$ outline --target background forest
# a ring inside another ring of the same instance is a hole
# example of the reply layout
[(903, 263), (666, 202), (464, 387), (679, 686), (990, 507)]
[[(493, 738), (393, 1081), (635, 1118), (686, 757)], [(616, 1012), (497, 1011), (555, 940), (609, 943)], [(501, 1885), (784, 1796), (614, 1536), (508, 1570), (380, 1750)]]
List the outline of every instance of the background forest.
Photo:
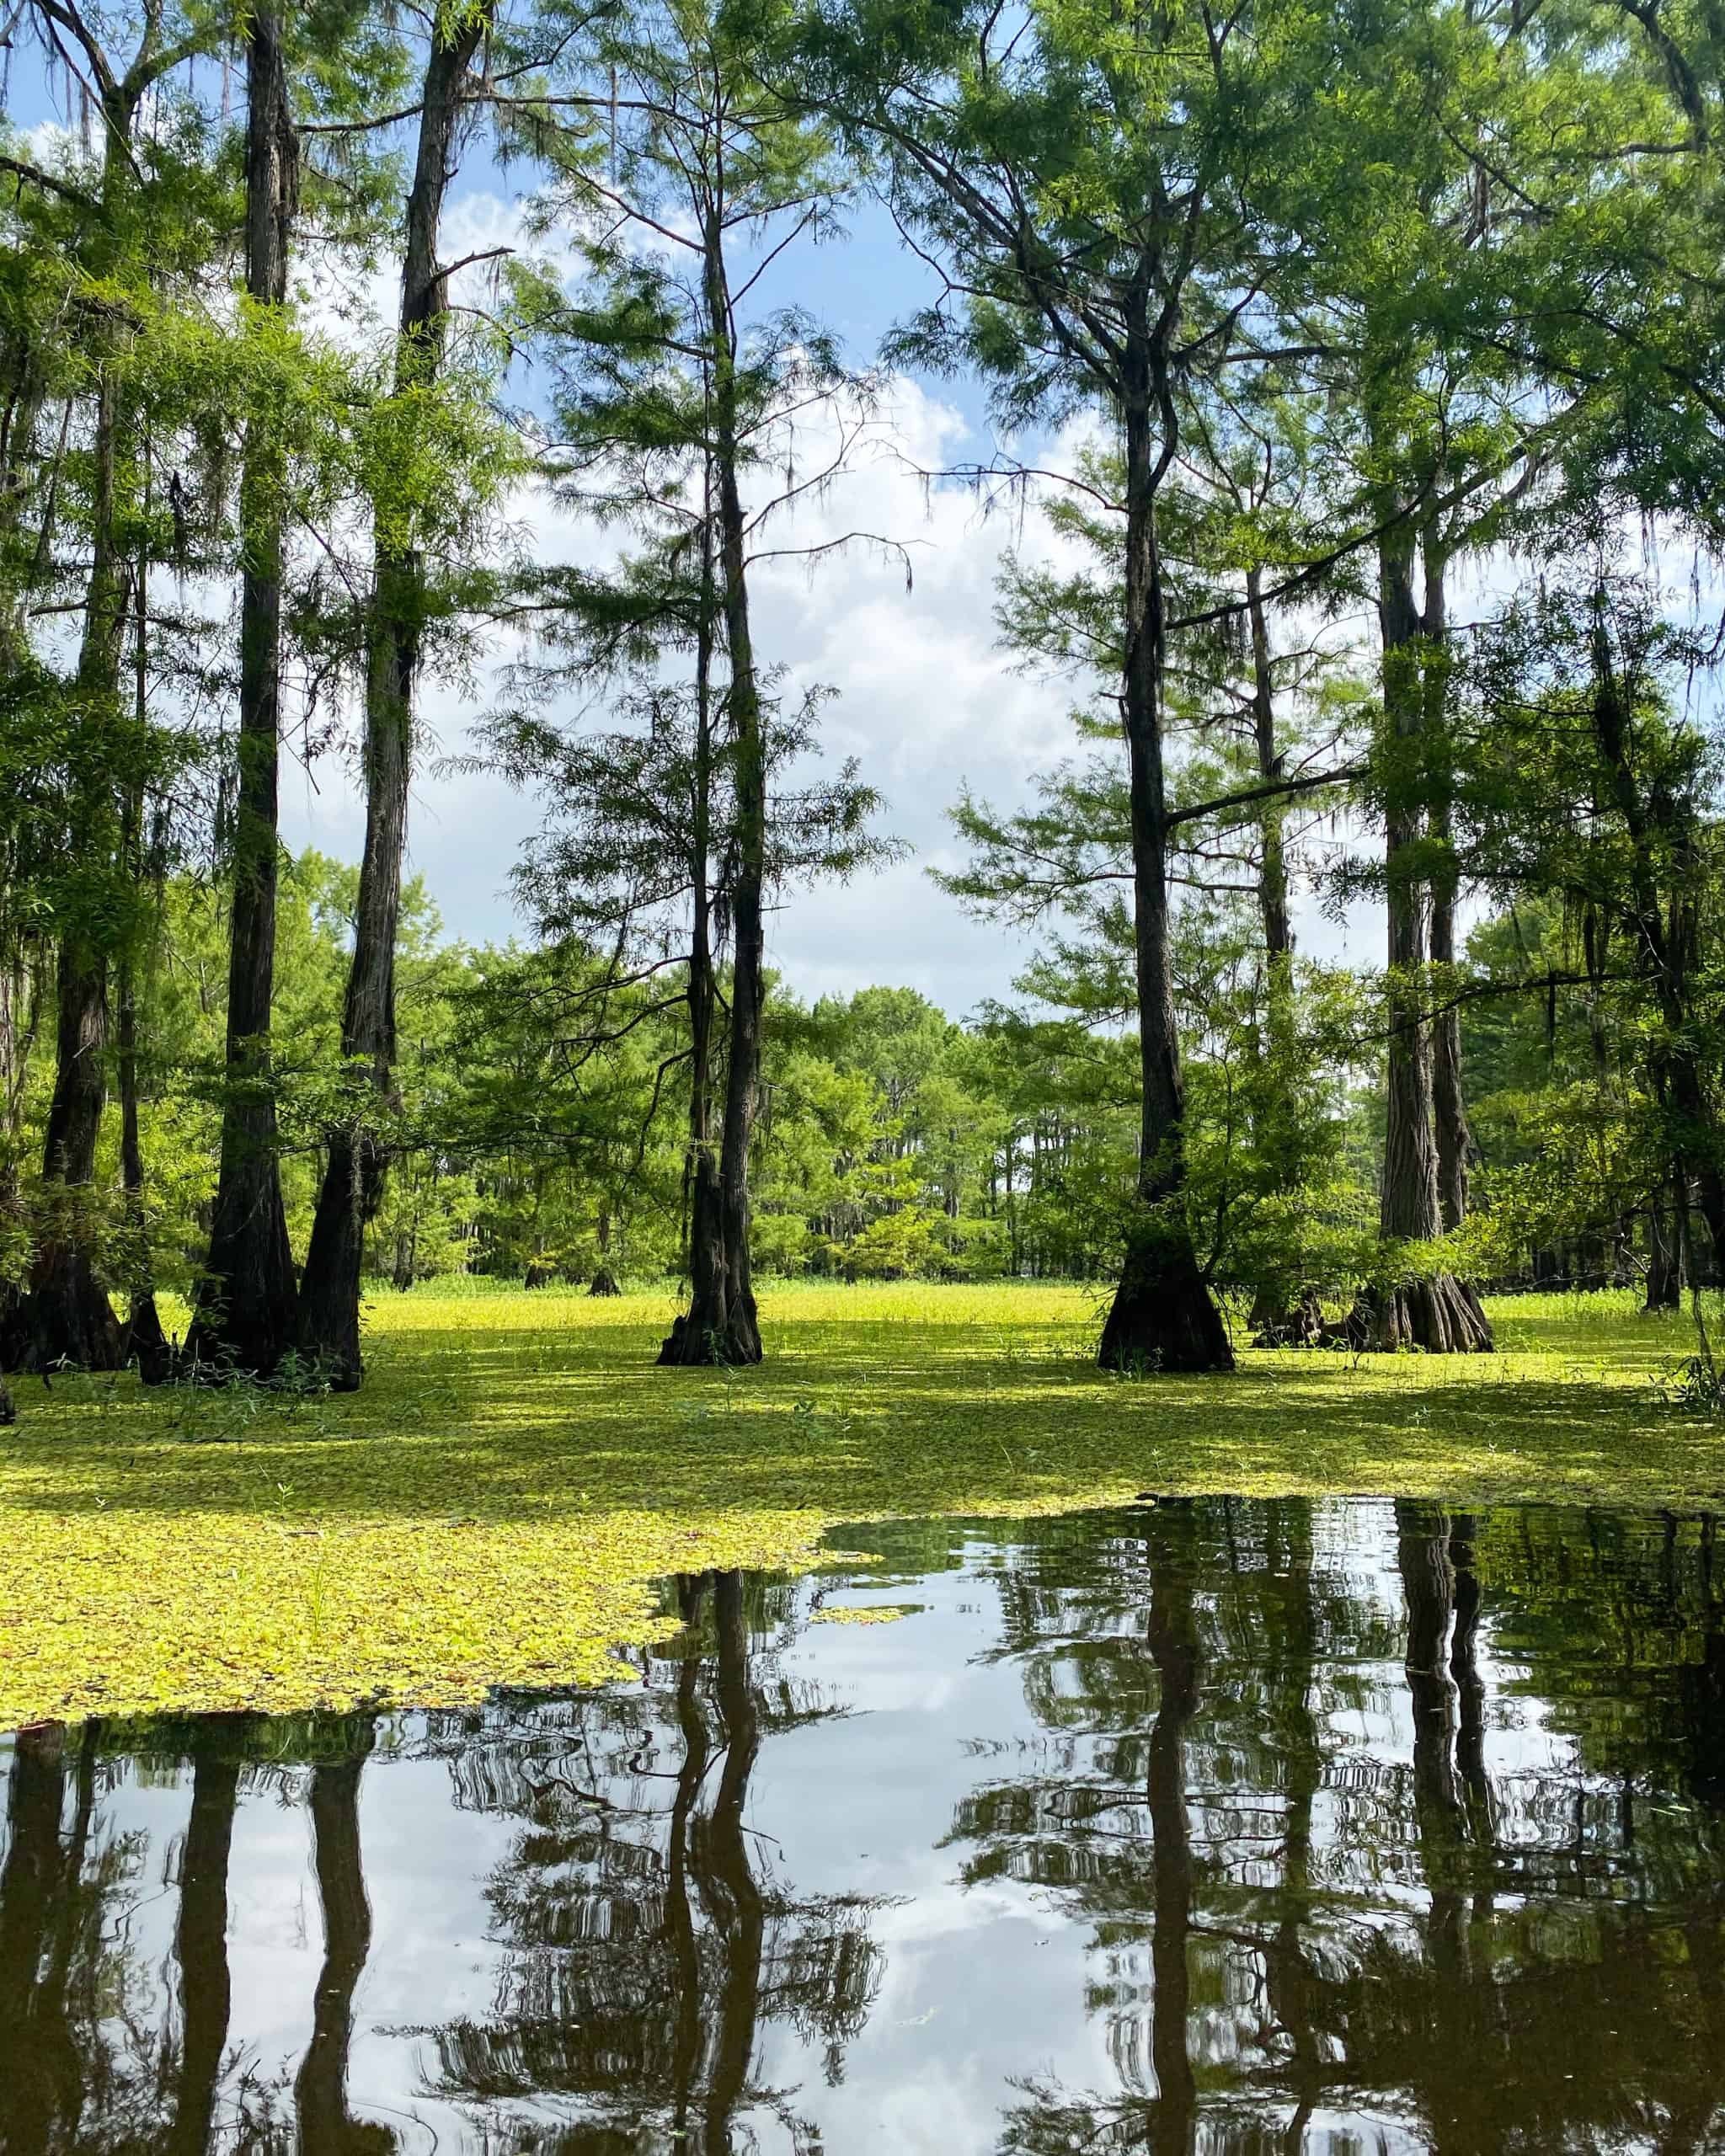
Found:
[[(1725, 424), (1725, 36), (1689, 0), (1368, 0), (1327, 8), (743, 0), (453, 0), (429, 9), (17, 0), (0, 181), (0, 1364), (360, 1380), (362, 1289), (436, 1277), (687, 1283), (663, 1361), (758, 1360), (755, 1277), (1084, 1278), (1112, 1287), (1101, 1359), (1124, 1372), (1228, 1368), (1235, 1340), (1473, 1353), (1493, 1345), (1481, 1285), (1633, 1279), (1657, 1307), (1715, 1278), (1725, 1237), (1718, 573)], [(771, 919), (834, 881), (858, 908), (900, 849), (868, 766), (868, 712), (846, 707), (840, 755), (830, 694), (776, 655), (755, 602), (766, 564), (798, 559), (843, 620), (849, 563), (916, 572), (919, 534), (809, 520), (895, 442), (898, 386), (936, 378), (979, 386), (996, 430), (989, 457), (921, 475), (1015, 521), (997, 594), (1000, 659), (1072, 707), (1071, 750), (1021, 802), (960, 796), (945, 898), (1037, 942), (1012, 1001), (951, 1014), (893, 985), (810, 1001), (769, 963)], [(510, 878), (524, 932), (502, 948), (452, 939), (409, 867), (414, 776), (429, 762), (518, 787), (540, 823)], [(800, 299), (800, 262), (884, 209), (924, 277), (881, 353), (846, 354)], [(365, 794), (358, 865), (284, 846), (278, 797), (286, 758)], [(465, 162), (502, 172), (522, 206), (520, 243), (451, 259), (445, 213)], [(1325, 960), (1326, 921), (1384, 922), (1381, 964)], [(434, 748), (423, 708), (433, 681), (467, 701), (469, 736)]]

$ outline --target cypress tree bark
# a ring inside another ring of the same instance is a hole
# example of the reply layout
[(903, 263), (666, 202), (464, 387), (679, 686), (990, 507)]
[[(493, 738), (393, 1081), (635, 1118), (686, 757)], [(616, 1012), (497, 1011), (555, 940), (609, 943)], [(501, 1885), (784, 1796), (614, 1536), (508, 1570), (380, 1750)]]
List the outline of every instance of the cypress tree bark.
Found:
[(728, 1305), (724, 1230), (713, 1110), (716, 990), (713, 938), (711, 789), (714, 758), (712, 689), (717, 606), (713, 550), (713, 472), (709, 457), (705, 483), (705, 511), (702, 529), (702, 601), (697, 626), (696, 659), (697, 721), (696, 793), (690, 861), (693, 897), (691, 945), (686, 995), (690, 1022), (691, 1078), (686, 1188), (688, 1216), (686, 1257), (692, 1292), (690, 1310), (676, 1316), (658, 1358), (662, 1365), (686, 1367), (718, 1360), (713, 1344), (724, 1339)]
[[(56, 1075), (43, 1145), (45, 1214), (29, 1282), (30, 1357), (39, 1369), (65, 1360), (93, 1369), (115, 1370), (123, 1357), (121, 1331), (93, 1265), (89, 1208), (93, 1192), (96, 1151), (106, 1098), (104, 1061), (109, 1039), (109, 960), (98, 922), (68, 922), (61, 931), (56, 976)], [(119, 398), (113, 370), (104, 366), (99, 382), (93, 453), (92, 556), (77, 678), (79, 691), (98, 711), (117, 707), (123, 631), (128, 602), (128, 579), (116, 540)], [(111, 818), (111, 802), (95, 810), (99, 826)]]
[[(367, 654), (364, 760), (367, 820), (353, 951), (344, 1008), (341, 1049), (355, 1073), (350, 1116), (332, 1129), (298, 1305), (296, 1334), (300, 1352), (318, 1360), (336, 1390), (355, 1390), (362, 1378), (359, 1311), (364, 1233), (382, 1196), (389, 1155), (376, 1118), (393, 1102), (396, 1038), (394, 962), (412, 759), (414, 697), (421, 653), (427, 581), (425, 558), (417, 548), (378, 534)], [(435, 380), (443, 353), (448, 308), (446, 277), (436, 259), (441, 211), (454, 168), (454, 138), (470, 63), (489, 26), (492, 11), (487, 4), (435, 27), (423, 91), (415, 170), (408, 200), (397, 368), (398, 387), (426, 386)]]
[(120, 1330), (106, 1293), (94, 1274), (88, 1207), (93, 1198), (96, 1150), (107, 1093), (103, 1064), (109, 1030), (106, 962), (76, 932), (62, 942), (56, 974), (56, 1069), (45, 1139), (43, 1171), (47, 1209), (32, 1267), (29, 1305), (29, 1358), (38, 1369), (64, 1361), (93, 1369), (115, 1370), (123, 1357)]
[[(1294, 1014), (1293, 947), (1283, 826), (1286, 812), (1283, 801), (1267, 798), (1260, 811), (1259, 910), (1265, 947), (1265, 1014), (1270, 1051), (1278, 1070), (1286, 1070), (1291, 1061)], [(1253, 567), (1247, 575), (1247, 600), (1252, 650), (1253, 735), (1258, 776), (1267, 784), (1283, 778), (1283, 760), (1276, 743), (1274, 659), (1261, 568)], [(1306, 1294), (1295, 1301), (1261, 1290), (1255, 1295), (1248, 1321), (1257, 1346), (1313, 1345), (1322, 1340), (1324, 1319), (1317, 1294)], [(1273, 1143), (1292, 1145), (1293, 1119), (1279, 1101), (1267, 1113), (1283, 1127), (1269, 1133)], [(1289, 1162), (1290, 1188), (1294, 1169)]]
[(1220, 1312), (1202, 1276), (1180, 1203), (1184, 1180), (1183, 1075), (1174, 1005), (1167, 886), (1167, 847), (1162, 730), (1167, 616), (1156, 523), (1156, 492), (1176, 450), (1177, 420), (1168, 375), (1167, 311), (1153, 334), (1149, 319), (1146, 262), (1130, 299), (1121, 376), (1127, 462), (1127, 531), (1123, 704), (1129, 767), (1142, 1103), (1136, 1204), (1119, 1282), (1099, 1346), (1102, 1367), (1123, 1370), (1226, 1370), (1233, 1356)]
[[(1381, 1204), (1381, 1232), (1386, 1240), (1434, 1241), (1444, 1227), (1434, 1125), (1432, 1033), (1421, 1011), (1421, 993), (1429, 954), (1426, 895), (1416, 870), (1417, 850), (1423, 835), (1423, 767), (1395, 773), (1386, 820), (1389, 971), (1386, 1129)], [(1402, 756), (1412, 762), (1420, 758), (1427, 718), (1423, 655), (1427, 627), (1413, 595), (1415, 535), (1405, 520), (1379, 542), (1379, 600), (1385, 713)], [(1484, 1352), (1492, 1348), (1491, 1331), (1474, 1290), (1450, 1274), (1391, 1287), (1371, 1298), (1363, 1315), (1374, 1345), (1386, 1349), (1416, 1346), (1429, 1353)]]
[[(1440, 985), (1452, 978), (1456, 958), (1455, 925), (1458, 881), (1453, 851), (1446, 728), (1448, 709), (1446, 562), (1435, 534), (1429, 530), (1424, 542), (1425, 609), (1423, 622), (1424, 716), (1433, 769), (1444, 768), (1428, 818), (1429, 833), (1440, 851), (1432, 878), (1430, 958)], [(1460, 1006), (1451, 1003), (1432, 1021), (1433, 1106), (1440, 1218), (1446, 1232), (1460, 1226), (1467, 1215), (1469, 1171), (1475, 1149), (1465, 1109)]]
[(1675, 1208), (1668, 1207), (1661, 1196), (1650, 1203), (1648, 1214), (1648, 1261), (1644, 1307), (1649, 1312), (1680, 1308), (1683, 1278), (1681, 1230)]
[(1719, 1129), (1691, 1026), (1696, 924), (1691, 892), (1680, 885), (1667, 911), (1659, 897), (1662, 860), (1686, 878), (1698, 873), (1694, 838), (1683, 808), (1662, 789), (1645, 787), (1637, 769), (1627, 696), (1614, 661), (1602, 591), (1594, 638), (1593, 730), (1610, 792), (1630, 842), (1629, 909), (1632, 942), (1658, 1009), (1662, 1031), (1648, 1057), (1652, 1088), (1672, 1128), (1674, 1171), (1682, 1212), (1691, 1191), (1712, 1240), (1715, 1267), (1725, 1262), (1725, 1177)]
[(122, 1357), (136, 1362), (141, 1379), (147, 1384), (163, 1381), (169, 1374), (174, 1356), (156, 1305), (147, 1244), (144, 1203), (145, 1174), (141, 1139), (136, 975), (133, 960), (127, 955), (119, 968), (119, 1068), (121, 1102), (121, 1168), (129, 1228), (136, 1242), (129, 1313), (122, 1337)]
[(750, 1262), (750, 1154), (759, 1095), (764, 977), (764, 894), (766, 846), (766, 761), (761, 702), (751, 638), (746, 568), (746, 530), (738, 480), (740, 448), (734, 328), (724, 259), (722, 211), (716, 202), (709, 211), (703, 257), (703, 286), (712, 356), (713, 478), (718, 511), (718, 584), (724, 623), (729, 676), (724, 713), (734, 757), (734, 809), (729, 897), (733, 962), (724, 1112), (714, 1176), (710, 1138), (697, 1146), (691, 1219), (692, 1302), (661, 1350), (660, 1362), (684, 1365), (757, 1364), (762, 1354)]
[[(270, 1056), (277, 882), (285, 459), (266, 419), (254, 417), (248, 428), (240, 494), (243, 541), (238, 774), (221, 1157), (208, 1259), (187, 1348), (188, 1359), (260, 1376), (273, 1371), (294, 1341), (296, 1284), (280, 1185)], [(246, 283), (254, 303), (279, 308), (286, 303), (291, 229), (297, 205), (299, 147), (290, 111), (280, 13), (264, 7), (249, 17), (246, 193)]]

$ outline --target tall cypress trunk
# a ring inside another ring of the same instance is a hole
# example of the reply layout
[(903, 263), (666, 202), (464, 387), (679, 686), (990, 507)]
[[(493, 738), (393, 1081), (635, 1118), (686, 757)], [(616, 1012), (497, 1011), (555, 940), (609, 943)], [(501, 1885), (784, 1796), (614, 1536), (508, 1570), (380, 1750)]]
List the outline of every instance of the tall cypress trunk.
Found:
[[(1426, 891), (1418, 872), (1418, 850), (1425, 835), (1426, 625), (1414, 595), (1415, 533), (1405, 518), (1380, 542), (1378, 600), (1385, 714), (1397, 755), (1386, 817), (1388, 941), (1386, 1127), (1381, 1204), (1381, 1234), (1388, 1241), (1433, 1241), (1444, 1229), (1434, 1119), (1433, 1045), (1421, 1006), (1429, 955)], [(1373, 1299), (1367, 1314), (1374, 1344), (1388, 1349), (1416, 1345), (1429, 1353), (1480, 1352), (1492, 1348), (1491, 1331), (1474, 1290), (1447, 1273), (1391, 1286)]]
[[(234, 833), (224, 1095), (220, 1162), (208, 1257), (187, 1357), (255, 1375), (272, 1373), (295, 1338), (296, 1286), (280, 1178), (270, 1047), (276, 915), (286, 460), (268, 418), (254, 415), (247, 429), (240, 504), (243, 538), (238, 787)], [(246, 286), (254, 305), (279, 308), (286, 304), (292, 221), (298, 205), (298, 144), (290, 111), (280, 13), (263, 8), (249, 17), (246, 190)]]
[(1434, 787), (1427, 829), (1437, 851), (1431, 885), (1430, 958), (1443, 1008), (1432, 1021), (1433, 1107), (1440, 1219), (1446, 1232), (1460, 1226), (1467, 1214), (1469, 1173), (1474, 1146), (1466, 1117), (1463, 1086), (1460, 1006), (1450, 999), (1456, 953), (1455, 929), (1458, 880), (1453, 850), (1447, 741), (1448, 696), (1446, 562), (1435, 536), (1429, 531), (1424, 543), (1425, 607), (1423, 630), (1423, 723), (1428, 737), (1429, 768), (1443, 774)]
[[(331, 1132), (298, 1305), (296, 1332), (299, 1350), (318, 1361), (336, 1390), (354, 1390), (362, 1377), (359, 1312), (364, 1234), (382, 1197), (389, 1154), (378, 1120), (394, 1099), (395, 1016), (394, 963), (412, 760), (414, 697), (421, 653), (427, 575), (420, 550), (378, 532), (367, 653), (364, 760), (367, 813), (354, 945), (344, 1009), (341, 1050), (354, 1074), (348, 1115)], [(470, 62), (489, 25), (490, 6), (457, 14), (446, 29), (439, 16), (423, 90), (415, 171), (408, 200), (396, 378), (398, 388), (423, 387), (436, 380), (444, 349), (448, 306), (446, 279), (436, 261), (441, 216), (453, 170), (454, 138)]]
[[(734, 820), (731, 838), (730, 912), (733, 961), (724, 1101), (717, 1174), (716, 1237), (708, 1214), (706, 1251), (697, 1257), (692, 1239), (692, 1289), (690, 1310), (676, 1325), (660, 1359), (684, 1365), (758, 1364), (761, 1352), (750, 1258), (750, 1155), (759, 1096), (764, 978), (764, 908), (766, 851), (766, 757), (761, 700), (752, 646), (746, 568), (746, 529), (739, 484), (740, 443), (734, 330), (724, 253), (722, 206), (716, 200), (709, 210), (703, 259), (703, 290), (712, 356), (713, 475), (717, 485), (719, 599), (724, 622), (729, 676), (725, 712), (733, 759)], [(697, 1160), (697, 1198), (701, 1197), (700, 1161)]]
[(1667, 795), (1643, 787), (1635, 765), (1628, 704), (1612, 655), (1602, 611), (1594, 638), (1593, 731), (1613, 798), (1630, 842), (1629, 907), (1632, 942), (1657, 1005), (1662, 1029), (1648, 1057), (1653, 1092), (1667, 1117), (1674, 1178), (1685, 1207), (1691, 1189), (1712, 1239), (1715, 1266), (1725, 1262), (1725, 1180), (1717, 1121), (1696, 1044), (1690, 976), (1696, 937), (1692, 914), (1680, 889), (1668, 914), (1660, 903), (1658, 860), (1693, 867), (1693, 841), (1680, 806)]
[(1151, 331), (1146, 291), (1135, 293), (1122, 372), (1127, 466), (1127, 534), (1123, 703), (1129, 768), (1135, 909), (1135, 947), (1142, 1096), (1136, 1200), (1118, 1289), (1103, 1333), (1098, 1359), (1104, 1368), (1130, 1371), (1228, 1369), (1234, 1361), (1226, 1328), (1200, 1271), (1181, 1203), (1184, 1180), (1183, 1083), (1174, 1004), (1167, 887), (1167, 832), (1161, 729), (1167, 617), (1156, 523), (1156, 493), (1174, 451), (1174, 409), (1167, 378), (1167, 330)]
[[(73, 921), (61, 927), (56, 986), (57, 1011), (56, 1075), (43, 1145), (44, 1214), (30, 1279), (30, 1354), (39, 1369), (63, 1360), (92, 1369), (116, 1369), (123, 1356), (120, 1330), (93, 1267), (92, 1206), (97, 1147), (106, 1097), (109, 965), (103, 922)], [(112, 365), (104, 364), (99, 379), (93, 451), (92, 551), (77, 679), (79, 693), (94, 709), (111, 713), (117, 707), (129, 581), (117, 539), (118, 387)], [(112, 798), (88, 804), (93, 830), (113, 826)]]
[[(1265, 800), (1259, 812), (1261, 861), (1257, 884), (1265, 951), (1265, 1030), (1273, 1065), (1279, 1073), (1292, 1068), (1295, 1016), (1291, 929), (1284, 832), (1285, 804), (1274, 798)], [(1260, 567), (1247, 572), (1247, 603), (1252, 653), (1253, 741), (1258, 776), (1268, 784), (1283, 777), (1283, 760), (1276, 741), (1274, 658)], [(1260, 1289), (1254, 1297), (1248, 1321), (1257, 1346), (1313, 1345), (1322, 1339), (1324, 1322), (1321, 1300), (1314, 1291), (1291, 1299), (1283, 1293)], [(1295, 1118), (1285, 1099), (1272, 1099), (1266, 1110), (1268, 1145), (1283, 1154), (1283, 1187), (1292, 1189), (1297, 1182)]]
[[(697, 1352), (714, 1333), (715, 1315), (724, 1308), (726, 1282), (718, 1159), (713, 1123), (715, 981), (712, 890), (713, 670), (717, 607), (713, 558), (713, 470), (709, 456), (702, 529), (702, 590), (696, 652), (697, 735), (690, 862), (693, 899), (686, 998), (689, 1016), (691, 1073), (686, 1193), (691, 1310), (676, 1318), (658, 1358), (663, 1365), (686, 1365), (712, 1358)], [(697, 1312), (702, 1330), (692, 1331)]]

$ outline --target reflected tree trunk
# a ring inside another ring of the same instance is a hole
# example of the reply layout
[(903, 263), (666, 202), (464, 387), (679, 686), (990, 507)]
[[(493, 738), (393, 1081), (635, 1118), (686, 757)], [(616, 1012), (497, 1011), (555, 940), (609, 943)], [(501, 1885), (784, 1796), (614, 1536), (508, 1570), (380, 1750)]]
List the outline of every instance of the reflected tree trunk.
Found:
[(761, 1741), (759, 1709), (749, 1678), (747, 1625), (740, 1572), (718, 1573), (714, 1581), (717, 1661), (716, 1694), (725, 1738), (724, 1762), (713, 1809), (702, 1831), (702, 1893), (723, 1945), (723, 1982), (713, 2036), (712, 2069), (705, 2096), (703, 2156), (730, 2156), (734, 2115), (746, 2086), (754, 2052), (765, 1933), (765, 1903), (750, 1861), (744, 1822), (749, 1787)]
[(1183, 1554), (1163, 1545), (1156, 1556), (1146, 1639), (1161, 1683), (1158, 1709), (1149, 1741), (1146, 1774), (1147, 1809), (1152, 1840), (1153, 1920), (1151, 1956), (1154, 1990), (1151, 2053), (1158, 2089), (1147, 2146), (1158, 2156), (1187, 2156), (1195, 2145), (1197, 2085), (1188, 2044), (1190, 2006), (1189, 1948), (1195, 1877), (1186, 1799), (1184, 1736), (1198, 1707), (1199, 1652), (1193, 1602), (1193, 1582)]
[(0, 2150), (6, 2156), (35, 2156), (68, 2142), (75, 2136), (83, 2106), (83, 2067), (67, 2009), (67, 1988), (86, 1905), (82, 1892), (83, 1865), (94, 1813), (97, 1723), (85, 1724), (79, 1742), (70, 1832), (61, 1838), (67, 1781), (65, 1730), (57, 1723), (26, 1729), (16, 1737), (8, 1795), (7, 1858), (0, 1873)]
[(190, 1814), (181, 1860), (179, 1908), (175, 1939), (182, 2018), (182, 2037), (170, 2145), (176, 2156), (200, 2156), (209, 2145), (230, 2020), (232, 1988), (227, 1945), (228, 1870), (240, 1774), (238, 1758), (206, 1751), (195, 1760)]
[(679, 1599), (686, 1633), (677, 1682), (677, 1721), (684, 1750), (670, 1818), (665, 1922), (678, 1985), (672, 2054), (674, 2137), (681, 2148), (688, 2144), (692, 2100), (701, 2068), (703, 2032), (700, 1956), (690, 1884), (690, 1839), (697, 1807), (710, 1759), (711, 1738), (700, 1697), (701, 1662), (699, 1630), (706, 1593), (705, 1578), (687, 1577), (679, 1582)]
[(1300, 2156), (1310, 2118), (1322, 2093), (1324, 2063), (1312, 2010), (1316, 1987), (1302, 1946), (1302, 1929), (1311, 1908), (1314, 1804), (1323, 1778), (1322, 1742), (1314, 1704), (1317, 1632), (1311, 1586), (1312, 1548), (1310, 1501), (1296, 1498), (1276, 1506), (1277, 1524), (1288, 1523), (1271, 1570), (1286, 1579), (1277, 1684), (1284, 1707), (1279, 1715), (1284, 1773), (1283, 1871), (1279, 1889), (1281, 1915), (1265, 1955), (1271, 2005), (1290, 2046), (1296, 2106), (1281, 2141), (1287, 2156)]
[(312, 2031), (295, 2085), (299, 2156), (334, 2156), (361, 2144), (362, 2134), (376, 2135), (357, 2125), (349, 2114), (347, 2083), (355, 1992), (369, 1953), (372, 1919), (365, 1886), (359, 1821), (359, 1799), (362, 1771), (374, 1733), (368, 1724), (360, 1755), (314, 1769), (309, 1801), (313, 1841), (313, 1860), (324, 1932), (324, 1956), (314, 1996)]

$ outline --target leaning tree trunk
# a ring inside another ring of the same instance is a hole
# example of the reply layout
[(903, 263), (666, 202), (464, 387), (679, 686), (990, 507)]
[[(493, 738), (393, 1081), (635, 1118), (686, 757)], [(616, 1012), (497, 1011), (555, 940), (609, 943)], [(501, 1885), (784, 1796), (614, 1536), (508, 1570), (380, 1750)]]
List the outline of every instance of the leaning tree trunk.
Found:
[[(254, 416), (248, 427), (241, 488), (243, 557), (238, 776), (221, 1156), (208, 1258), (187, 1348), (188, 1360), (255, 1376), (271, 1374), (295, 1341), (296, 1285), (280, 1183), (270, 1050), (276, 913), (286, 457), (268, 419)], [(246, 191), (247, 292), (255, 305), (279, 309), (286, 304), (291, 232), (298, 198), (298, 143), (290, 114), (280, 13), (263, 8), (250, 17)]]
[(734, 752), (735, 816), (730, 904), (733, 963), (725, 1091), (715, 1191), (702, 1192), (702, 1160), (710, 1158), (710, 1146), (697, 1157), (692, 1213), (692, 1301), (662, 1349), (660, 1361), (684, 1365), (756, 1364), (762, 1353), (750, 1264), (750, 1155), (759, 1093), (764, 985), (764, 910), (766, 840), (766, 761), (761, 699), (752, 648), (746, 574), (746, 529), (738, 483), (739, 442), (733, 328), (723, 250), (723, 229), (716, 212), (709, 223), (704, 259), (704, 293), (712, 344), (714, 464), (718, 520), (718, 579), (724, 619), (729, 675), (726, 713)]
[[(1152, 355), (1142, 291), (1135, 305), (1124, 374), (1128, 514), (1123, 702), (1129, 770), (1134, 878), (1135, 963), (1142, 1091), (1140, 1144), (1135, 1201), (1118, 1289), (1102, 1336), (1098, 1359), (1103, 1368), (1132, 1372), (1228, 1370), (1234, 1361), (1226, 1328), (1198, 1263), (1183, 1209), (1183, 1082), (1174, 1006), (1167, 888), (1167, 844), (1162, 732), (1167, 613), (1156, 526), (1156, 491), (1175, 449), (1172, 403), (1165, 378), (1167, 355)], [(1153, 438), (1153, 385), (1163, 434), (1159, 451)]]
[[(393, 1101), (395, 1039), (394, 958), (411, 769), (414, 694), (421, 653), (427, 583), (424, 558), (414, 545), (396, 543), (379, 531), (368, 641), (365, 754), (366, 824), (353, 951), (344, 1011), (341, 1049), (353, 1077), (350, 1114), (331, 1131), (297, 1311), (296, 1344), (339, 1390), (355, 1389), (362, 1375), (359, 1317), (364, 1234), (381, 1198), (389, 1154), (380, 1123)], [(435, 35), (423, 93), (415, 173), (409, 197), (397, 369), (398, 388), (424, 390), (435, 381), (442, 356), (448, 308), (446, 274), (436, 261), (441, 210), (453, 171), (454, 136), (470, 62), (489, 27), (492, 9), (487, 5), (455, 15), (452, 27)]]
[[(1386, 816), (1388, 953), (1387, 1114), (1381, 1205), (1381, 1234), (1386, 1241), (1429, 1242), (1439, 1237), (1444, 1225), (1434, 1126), (1434, 1065), (1430, 1030), (1420, 1009), (1428, 953), (1424, 892), (1418, 875), (1424, 786), (1418, 739), (1426, 722), (1422, 650), (1425, 628), (1413, 595), (1413, 534), (1404, 521), (1381, 542), (1379, 603), (1385, 706), (1398, 766), (1392, 773)], [(1370, 1298), (1364, 1315), (1373, 1345), (1385, 1348), (1418, 1348), (1429, 1353), (1483, 1352), (1493, 1347), (1489, 1326), (1473, 1289), (1446, 1273), (1386, 1286)]]

